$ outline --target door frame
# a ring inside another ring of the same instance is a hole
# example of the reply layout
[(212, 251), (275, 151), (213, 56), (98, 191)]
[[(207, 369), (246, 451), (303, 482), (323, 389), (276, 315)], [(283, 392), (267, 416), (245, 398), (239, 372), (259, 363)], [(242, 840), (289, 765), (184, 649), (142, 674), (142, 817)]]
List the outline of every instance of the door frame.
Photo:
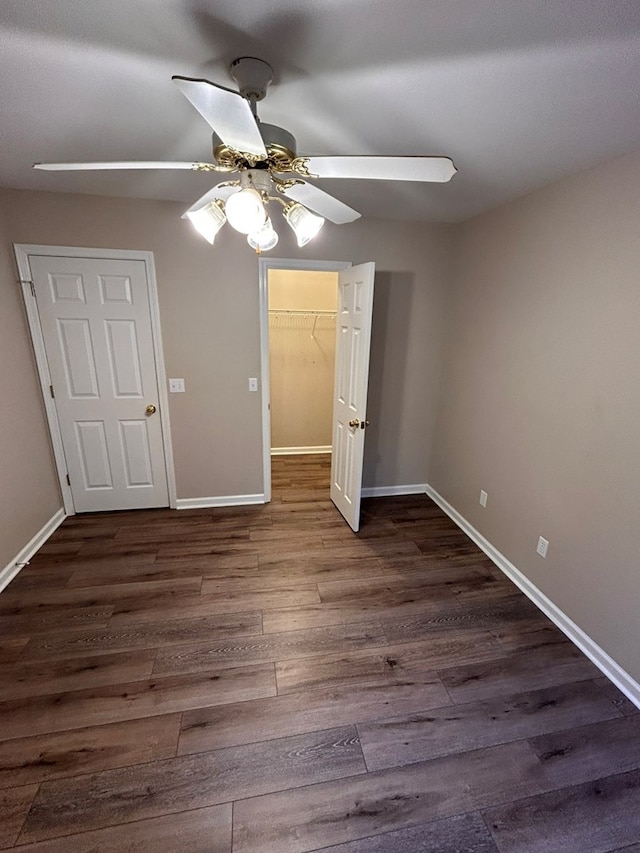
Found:
[(295, 259), (269, 258), (259, 257), (260, 334), (262, 408), (263, 477), (264, 502), (270, 502), (272, 493), (271, 468), (271, 430), (270, 407), (270, 367), (269, 344), (268, 303), (268, 274), (271, 269), (335, 272), (351, 267), (352, 261), (338, 261)]
[(29, 257), (38, 256), (69, 257), (139, 261), (144, 262), (148, 288), (150, 317), (162, 433), (164, 460), (166, 469), (169, 501), (170, 508), (176, 509), (176, 485), (170, 427), (167, 385), (162, 343), (158, 297), (153, 253), (148, 251), (23, 244), (15, 243), (14, 248), (20, 283), (45, 411), (65, 514), (74, 515), (75, 511), (71, 489), (67, 481), (67, 467), (55, 402), (50, 393), (51, 382), (43, 335), (36, 303)]

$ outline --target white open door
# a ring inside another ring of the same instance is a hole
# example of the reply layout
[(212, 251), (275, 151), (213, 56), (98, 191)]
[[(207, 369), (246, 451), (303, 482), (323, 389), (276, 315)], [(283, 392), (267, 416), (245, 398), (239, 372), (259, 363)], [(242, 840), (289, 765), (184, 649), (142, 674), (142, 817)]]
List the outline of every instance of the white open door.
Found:
[(159, 405), (159, 390), (154, 351), (146, 270), (143, 260), (33, 255), (29, 260), (47, 363), (75, 512), (168, 506), (168, 482)]
[(370, 262), (348, 268), (339, 273), (336, 333), (336, 348), (333, 420), (333, 446), (331, 476), (331, 499), (354, 531), (359, 530), (365, 431), (367, 425), (366, 412), (375, 264)]

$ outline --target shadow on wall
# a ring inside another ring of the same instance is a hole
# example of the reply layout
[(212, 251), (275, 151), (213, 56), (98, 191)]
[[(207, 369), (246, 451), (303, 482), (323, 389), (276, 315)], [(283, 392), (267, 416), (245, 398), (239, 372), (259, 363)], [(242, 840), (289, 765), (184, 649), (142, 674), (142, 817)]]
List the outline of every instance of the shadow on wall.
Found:
[[(393, 485), (387, 480), (393, 471), (397, 471), (401, 444), (402, 413), (406, 408), (404, 403), (406, 372), (408, 357), (410, 319), (413, 301), (415, 274), (408, 272), (376, 271), (375, 276), (369, 375), (367, 418), (372, 422), (366, 433), (363, 478), (363, 487)], [(385, 457), (381, 455), (381, 447), (385, 447)]]

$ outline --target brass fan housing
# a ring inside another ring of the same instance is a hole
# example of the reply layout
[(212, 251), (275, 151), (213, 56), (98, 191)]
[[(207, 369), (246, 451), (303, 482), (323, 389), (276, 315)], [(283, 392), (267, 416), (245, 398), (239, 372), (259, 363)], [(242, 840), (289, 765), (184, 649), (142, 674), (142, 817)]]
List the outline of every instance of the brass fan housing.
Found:
[(231, 171), (244, 168), (264, 168), (279, 172), (287, 172), (292, 171), (291, 165), (296, 157), (297, 144), (294, 136), (286, 130), (280, 127), (266, 123), (258, 122), (258, 126), (263, 139), (268, 156), (267, 160), (257, 158), (238, 151), (226, 145), (217, 134), (212, 133), (213, 155), (214, 159), (221, 169)]

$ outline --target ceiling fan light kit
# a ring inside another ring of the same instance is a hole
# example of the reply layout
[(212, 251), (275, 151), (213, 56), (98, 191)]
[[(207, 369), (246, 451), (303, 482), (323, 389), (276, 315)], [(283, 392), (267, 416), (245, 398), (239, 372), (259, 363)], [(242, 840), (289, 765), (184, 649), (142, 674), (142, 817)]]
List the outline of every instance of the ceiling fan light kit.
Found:
[(274, 229), (270, 218), (267, 218), (261, 228), (256, 232), (252, 233), (247, 236), (247, 242), (258, 253), (272, 249), (277, 245), (279, 238), (277, 233)]
[(217, 201), (208, 204), (204, 207), (197, 210), (189, 210), (185, 215), (192, 223), (195, 229), (212, 245), (218, 232), (226, 222), (227, 218), (222, 203)]
[(174, 83), (213, 129), (213, 162), (167, 163), (162, 162), (52, 163), (35, 164), (34, 168), (50, 170), (154, 169), (165, 168), (237, 174), (237, 179), (217, 184), (183, 214), (209, 243), (213, 244), (217, 234), (226, 222), (239, 232), (247, 235), (249, 244), (256, 252), (267, 251), (277, 245), (278, 237), (267, 211), (267, 205), (272, 202), (280, 204), (285, 219), (294, 232), (300, 248), (317, 235), (327, 219), (336, 224), (350, 223), (361, 216), (358, 212), (318, 187), (314, 181), (324, 178), (433, 182), (448, 182), (457, 170), (448, 157), (332, 156), (309, 157), (297, 156), (296, 138), (286, 129), (258, 121), (256, 103), (264, 99), (273, 77), (273, 70), (269, 64), (255, 57), (241, 57), (231, 62), (230, 73), (239, 88), (238, 93), (206, 80), (174, 76)]
[(251, 187), (247, 187), (239, 190), (228, 198), (225, 207), (227, 220), (233, 228), (243, 234), (248, 234), (256, 232), (263, 226), (266, 218), (266, 213), (260, 193)]
[(302, 247), (315, 237), (323, 226), (325, 221), (323, 218), (312, 213), (299, 203), (296, 202), (284, 208), (284, 217), (294, 232), (296, 236), (298, 246)]

